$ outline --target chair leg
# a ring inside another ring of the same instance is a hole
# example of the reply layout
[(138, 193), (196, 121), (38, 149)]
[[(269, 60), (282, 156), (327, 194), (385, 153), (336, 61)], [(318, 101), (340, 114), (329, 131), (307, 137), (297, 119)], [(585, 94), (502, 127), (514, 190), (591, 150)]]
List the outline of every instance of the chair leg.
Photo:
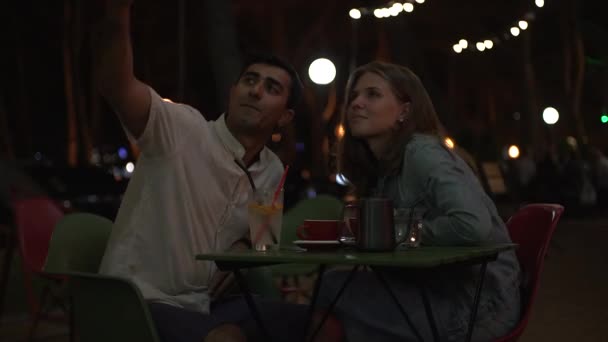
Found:
[(74, 320), (74, 314), (73, 299), (71, 295), (68, 295), (68, 315), (69, 335), (69, 341), (71, 342), (75, 342)]
[(284, 290), (288, 287), (288, 280), (287, 276), (283, 275), (281, 277), (281, 287), (280, 285), (282, 298), (284, 301), (287, 297), (288, 292)]
[(296, 303), (300, 303), (301, 296), (302, 298), (303, 296), (303, 291), (301, 287), (300, 280), (298, 275), (294, 275), (293, 277), (293, 281), (295, 290), (296, 298)]
[(55, 287), (51, 288), (52, 304), (50, 307), (50, 309), (57, 307), (59, 307), (68, 321), (68, 326), (69, 342), (75, 342), (75, 336), (73, 328), (74, 327), (73, 306), (73, 298), (69, 294), (66, 299), (66, 297), (54, 294), (52, 290), (54, 289), (60, 288), (66, 284), (61, 281), (58, 281), (53, 284)]
[(16, 244), (14, 236), (12, 232), (12, 227), (8, 227), (7, 230), (8, 232), (6, 238), (5, 254), (3, 259), (2, 276), (0, 280), (0, 324), (3, 317), (4, 309), (4, 301), (10, 273), (10, 267), (12, 262), (14, 251), (15, 244)]
[(48, 294), (49, 294), (50, 288), (47, 284), (43, 289), (42, 291), (39, 308), (35, 314), (28, 336), (28, 341), (33, 341), (36, 328), (40, 320), (44, 310), (46, 306), (45, 303), (46, 303)]

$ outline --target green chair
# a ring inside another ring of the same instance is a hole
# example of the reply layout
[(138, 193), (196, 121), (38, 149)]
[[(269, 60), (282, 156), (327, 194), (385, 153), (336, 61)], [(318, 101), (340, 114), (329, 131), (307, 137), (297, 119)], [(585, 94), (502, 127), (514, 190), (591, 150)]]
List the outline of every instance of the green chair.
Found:
[[(67, 214), (57, 225), (52, 236), (44, 272), (68, 277), (68, 290), (71, 297), (71, 323), (77, 336), (82, 341), (160, 341), (147, 304), (140, 291), (131, 280), (122, 278), (97, 274), (112, 227), (112, 221), (97, 215), (84, 213)], [(251, 291), (272, 298), (281, 298), (278, 289), (272, 281), (272, 275), (268, 269), (260, 268), (246, 273), (246, 280)]]
[(106, 218), (88, 213), (73, 213), (65, 216), (56, 226), (50, 242), (49, 251), (44, 269), (46, 273), (68, 277), (68, 290), (71, 302), (71, 314), (70, 321), (80, 341), (159, 341), (148, 307), (139, 290), (130, 280), (121, 278), (97, 274), (109, 238), (113, 223)]
[(72, 213), (64, 216), (56, 225), (50, 241), (49, 250), (44, 268), (44, 272), (51, 273), (80, 272), (97, 273), (101, 262), (112, 227), (113, 222), (104, 217), (88, 213)]
[(108, 341), (119, 342), (160, 342), (159, 338), (147, 304), (135, 284), (128, 279), (89, 273), (70, 273), (65, 274), (69, 277), (70, 291), (73, 301), (73, 318), (76, 331), (80, 341), (95, 342), (104, 342)]
[[(293, 245), (293, 241), (299, 239), (296, 234), (296, 230), (306, 219), (329, 220), (342, 220), (343, 202), (337, 198), (329, 195), (320, 195), (316, 197), (302, 200), (284, 214), (283, 219), (281, 237), (281, 246), (289, 246)], [(315, 265), (303, 264), (285, 264), (271, 267), (272, 272), (275, 277), (281, 277), (281, 292), (284, 298), (286, 294), (295, 292), (302, 293), (300, 286), (299, 276), (306, 276), (314, 274), (317, 268)], [(294, 286), (287, 286), (289, 276), (293, 279)]]

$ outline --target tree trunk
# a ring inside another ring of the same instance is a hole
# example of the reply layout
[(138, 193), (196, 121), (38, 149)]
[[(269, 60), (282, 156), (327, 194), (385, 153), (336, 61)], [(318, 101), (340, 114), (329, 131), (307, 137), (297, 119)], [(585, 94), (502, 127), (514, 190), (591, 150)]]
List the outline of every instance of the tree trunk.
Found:
[(587, 143), (588, 138), (586, 132), (584, 120), (581, 111), (581, 102), (584, 82), (585, 68), (584, 44), (578, 23), (576, 23), (574, 29), (573, 35), (574, 43), (574, 48), (573, 52), (574, 56), (573, 91), (572, 98), (572, 113), (575, 121), (576, 135), (581, 143)]
[(376, 48), (375, 59), (386, 62), (391, 62), (391, 51), (390, 53), (389, 43), (385, 26), (383, 24), (385, 23), (378, 23), (378, 30), (377, 34), (378, 40), (377, 39), (378, 44)]
[(272, 23), (271, 27), (272, 41), (273, 51), (279, 55), (286, 57), (288, 50), (287, 42), (287, 38), (286, 31), (287, 33), (286, 17), (282, 13), (286, 10), (283, 2), (278, 2), (276, 6), (272, 6), (273, 15), (272, 16)]
[(64, 77), (64, 84), (66, 99), (67, 123), (67, 161), (69, 166), (75, 167), (78, 162), (78, 142), (77, 119), (75, 96), (74, 94), (72, 53), (70, 44), (72, 15), (72, 8), (70, 0), (64, 0), (64, 26), (63, 49)]
[(293, 65), (300, 65), (310, 58), (310, 51), (317, 42), (319, 38), (323, 36), (328, 29), (328, 25), (330, 25), (334, 19), (334, 15), (338, 2), (339, 1), (329, 1), (322, 7), (323, 13), (319, 15), (314, 23), (310, 25), (310, 29), (306, 31), (306, 35), (299, 40), (292, 58)]
[(177, 86), (178, 92), (178, 102), (185, 102), (185, 91), (186, 69), (186, 56), (185, 37), (186, 15), (186, 0), (178, 0), (178, 82)]
[(241, 64), (241, 53), (239, 49), (235, 25), (230, 1), (203, 0), (203, 16), (205, 23), (205, 33), (207, 40), (208, 47), (207, 48), (216, 86), (217, 102), (220, 106), (226, 106), (230, 87), (237, 79)]
[(8, 117), (4, 103), (3, 98), (0, 93), (0, 135), (2, 138), (0, 141), (0, 156), (1, 158), (13, 160), (15, 156), (14, 153), (10, 131), (8, 127), (9, 126)]
[(522, 134), (524, 146), (536, 146), (539, 142), (545, 140), (540, 137), (541, 133), (541, 125), (540, 114), (537, 96), (536, 85), (536, 77), (531, 55), (531, 42), (530, 31), (524, 31), (522, 35), (523, 43), (523, 63), (524, 83), (523, 88), (526, 107), (526, 111), (521, 118), (521, 122)]
[(584, 122), (580, 110), (583, 83), (584, 79), (584, 68), (585, 66), (583, 41), (578, 20), (578, 5), (576, 1), (572, 0), (563, 1), (562, 24), (564, 43), (564, 90), (566, 102), (567, 113), (574, 129), (573, 133), (581, 143), (586, 142), (587, 137)]
[(88, 97), (90, 84), (88, 81), (88, 74), (86, 64), (89, 60), (87, 52), (91, 49), (85, 49), (87, 43), (82, 29), (85, 24), (83, 21), (83, 10), (82, 6), (87, 4), (77, 0), (71, 0), (71, 12), (72, 16), (69, 24), (70, 38), (70, 47), (72, 59), (73, 95), (76, 102), (77, 129), (80, 138), (82, 139), (78, 157), (79, 163), (82, 159), (86, 165), (90, 159), (92, 148), (91, 127), (89, 124), (90, 102)]
[[(24, 25), (20, 19), (19, 10), (17, 7), (13, 7), (14, 10), (11, 16), (11, 27), (15, 28), (14, 42), (15, 46), (15, 59), (18, 106), (19, 110), (14, 114), (17, 114), (16, 131), (20, 132), (21, 136), (17, 138), (17, 151), (25, 152), (31, 155), (33, 152), (33, 145), (32, 124), (29, 104), (30, 100), (28, 94), (25, 68), (24, 61), (26, 59), (24, 55), (23, 41), (21, 35)], [(23, 146), (19, 150), (19, 145)]]

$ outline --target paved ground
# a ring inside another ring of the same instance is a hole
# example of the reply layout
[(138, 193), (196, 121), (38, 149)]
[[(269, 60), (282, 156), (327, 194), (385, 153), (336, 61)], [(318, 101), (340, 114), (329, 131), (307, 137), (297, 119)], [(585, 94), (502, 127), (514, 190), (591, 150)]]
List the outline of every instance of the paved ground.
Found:
[[(526, 342), (539, 341), (608, 341), (608, 252), (606, 248), (608, 241), (608, 219), (564, 219), (558, 227), (551, 245), (542, 278), (539, 296), (535, 304), (529, 325), (520, 341)], [(23, 315), (11, 317), (0, 326), (0, 341), (26, 341), (28, 325)], [(63, 326), (43, 325), (39, 331), (37, 341), (62, 342), (68, 340)]]
[(608, 219), (600, 220), (565, 220), (558, 227), (546, 260), (538, 300), (534, 307), (529, 325), (521, 341), (525, 342), (538, 341), (608, 341)]

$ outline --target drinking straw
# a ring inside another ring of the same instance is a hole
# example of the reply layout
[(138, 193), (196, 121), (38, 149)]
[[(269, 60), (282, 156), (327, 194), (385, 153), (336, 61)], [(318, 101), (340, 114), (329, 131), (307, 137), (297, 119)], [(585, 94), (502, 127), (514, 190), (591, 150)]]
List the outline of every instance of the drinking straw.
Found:
[[(287, 165), (284, 171), (281, 179), (277, 188), (274, 193), (273, 200), (271, 205), (273, 209), (275, 206), (281, 191), (283, 188), (289, 168), (289, 165)], [(270, 220), (267, 220), (259, 231), (255, 238), (253, 243), (254, 245), (258, 243), (264, 233), (269, 230)], [(274, 234), (274, 232), (270, 231), (271, 237), (274, 243), (276, 244), (278, 240)]]
[(277, 200), (284, 185), (289, 168), (289, 165), (287, 165), (283, 173), (282, 177), (278, 186), (274, 194), (272, 205), (274, 207)]

